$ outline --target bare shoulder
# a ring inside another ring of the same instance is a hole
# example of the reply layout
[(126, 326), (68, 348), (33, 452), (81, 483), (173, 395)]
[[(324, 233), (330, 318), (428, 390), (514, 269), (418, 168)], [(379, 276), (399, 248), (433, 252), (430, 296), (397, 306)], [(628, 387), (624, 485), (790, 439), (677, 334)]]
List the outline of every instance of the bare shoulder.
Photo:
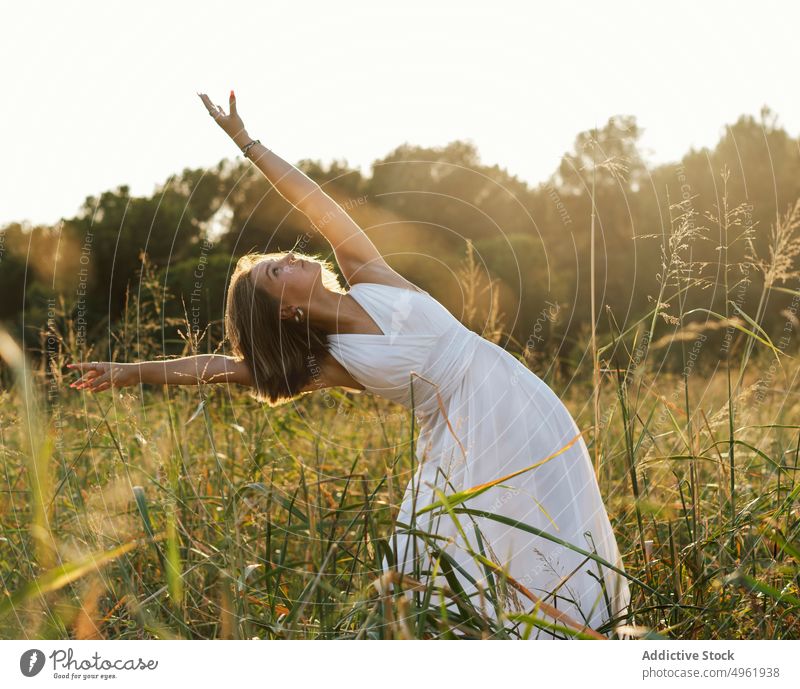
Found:
[(350, 286), (361, 283), (374, 283), (407, 289), (424, 293), (424, 291), (412, 282), (408, 280), (394, 270), (384, 262), (370, 265), (363, 265), (356, 269), (351, 275), (349, 279)]

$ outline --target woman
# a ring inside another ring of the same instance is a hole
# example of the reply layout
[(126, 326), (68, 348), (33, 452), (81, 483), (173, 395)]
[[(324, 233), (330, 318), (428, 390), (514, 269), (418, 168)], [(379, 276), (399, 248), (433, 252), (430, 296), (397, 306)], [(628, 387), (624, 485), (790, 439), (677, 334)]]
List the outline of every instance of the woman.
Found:
[[(511, 354), (461, 325), (439, 302), (394, 271), (359, 226), (317, 184), (247, 134), (231, 90), (229, 115), (199, 94), (209, 113), (287, 200), (304, 213), (331, 245), (350, 290), (345, 292), (326, 263), (302, 254), (249, 254), (240, 259), (229, 285), (225, 315), (226, 333), (235, 356), (207, 355), (136, 364), (87, 363), (74, 365), (85, 374), (72, 386), (95, 392), (137, 383), (184, 384), (230, 381), (255, 388), (258, 398), (275, 405), (308, 391), (334, 386), (368, 391), (412, 408), (421, 429), (415, 451), (420, 464), (405, 493), (392, 542), (398, 572), (448, 585), (454, 575), (475, 607), (496, 620), (497, 612), (485, 597), (494, 586), (495, 598), (505, 611), (535, 613), (540, 619), (563, 626), (594, 629), (610, 621), (623, 622), (630, 596), (620, 555), (584, 442), (567, 409), (546, 385)], [(437, 500), (473, 488), (484, 488), (445, 511)], [(565, 638), (553, 627), (535, 630), (531, 638)], [(605, 567), (593, 554), (617, 569)], [(517, 528), (515, 521), (534, 529)]]

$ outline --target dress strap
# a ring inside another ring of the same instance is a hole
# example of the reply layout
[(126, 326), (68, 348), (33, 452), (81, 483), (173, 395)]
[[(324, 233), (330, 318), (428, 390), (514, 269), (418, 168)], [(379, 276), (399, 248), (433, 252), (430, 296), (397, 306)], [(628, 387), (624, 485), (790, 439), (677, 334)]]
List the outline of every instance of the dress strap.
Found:
[(382, 331), (380, 335), (365, 334), (365, 335), (378, 337), (386, 335), (387, 329), (381, 317), (381, 312), (380, 303), (375, 304), (375, 299), (370, 293), (369, 289), (363, 289), (364, 285), (376, 286), (380, 286), (376, 283), (357, 283), (350, 288), (349, 293), (366, 312), (378, 328)]

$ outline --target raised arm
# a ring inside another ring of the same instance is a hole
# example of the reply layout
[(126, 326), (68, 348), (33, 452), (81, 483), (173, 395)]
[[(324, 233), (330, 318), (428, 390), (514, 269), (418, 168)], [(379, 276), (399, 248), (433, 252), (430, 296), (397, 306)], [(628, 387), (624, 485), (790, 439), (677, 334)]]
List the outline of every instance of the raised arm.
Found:
[[(391, 282), (408, 282), (387, 265), (383, 257), (364, 231), (350, 217), (319, 185), (294, 166), (283, 159), (260, 143), (255, 143), (247, 149), (246, 157), (250, 158), (283, 197), (309, 218), (315, 229), (321, 233), (332, 246), (338, 264), (349, 283), (369, 281)], [(209, 113), (241, 149), (254, 141), (247, 131), (236, 107), (235, 95), (231, 90), (230, 99), (230, 114), (226, 115), (220, 107), (213, 104), (206, 94), (199, 94)]]
[(208, 354), (166, 360), (135, 363), (93, 362), (71, 364), (67, 366), (82, 373), (82, 377), (72, 383), (70, 387), (97, 392), (105, 390), (111, 387), (117, 388), (140, 384), (195, 385), (203, 383), (234, 383), (250, 386), (252, 382), (248, 368), (244, 362), (227, 356)]

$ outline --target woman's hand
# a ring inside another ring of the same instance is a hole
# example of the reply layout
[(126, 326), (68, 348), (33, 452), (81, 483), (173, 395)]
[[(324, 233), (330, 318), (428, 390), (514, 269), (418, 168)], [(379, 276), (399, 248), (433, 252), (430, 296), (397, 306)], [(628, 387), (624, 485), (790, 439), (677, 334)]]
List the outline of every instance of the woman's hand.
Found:
[(84, 374), (82, 377), (70, 384), (70, 387), (77, 389), (87, 389), (91, 392), (97, 392), (106, 390), (112, 387), (117, 388), (139, 384), (140, 380), (137, 369), (138, 364), (103, 362), (87, 362), (89, 363), (68, 364), (67, 368), (76, 369)]
[(217, 123), (240, 147), (247, 143), (251, 140), (246, 130), (243, 122), (237, 111), (235, 96), (233, 90), (230, 91), (230, 114), (226, 115), (223, 109), (219, 106), (213, 104), (206, 94), (202, 93), (197, 93), (206, 107), (210, 115), (215, 119)]

